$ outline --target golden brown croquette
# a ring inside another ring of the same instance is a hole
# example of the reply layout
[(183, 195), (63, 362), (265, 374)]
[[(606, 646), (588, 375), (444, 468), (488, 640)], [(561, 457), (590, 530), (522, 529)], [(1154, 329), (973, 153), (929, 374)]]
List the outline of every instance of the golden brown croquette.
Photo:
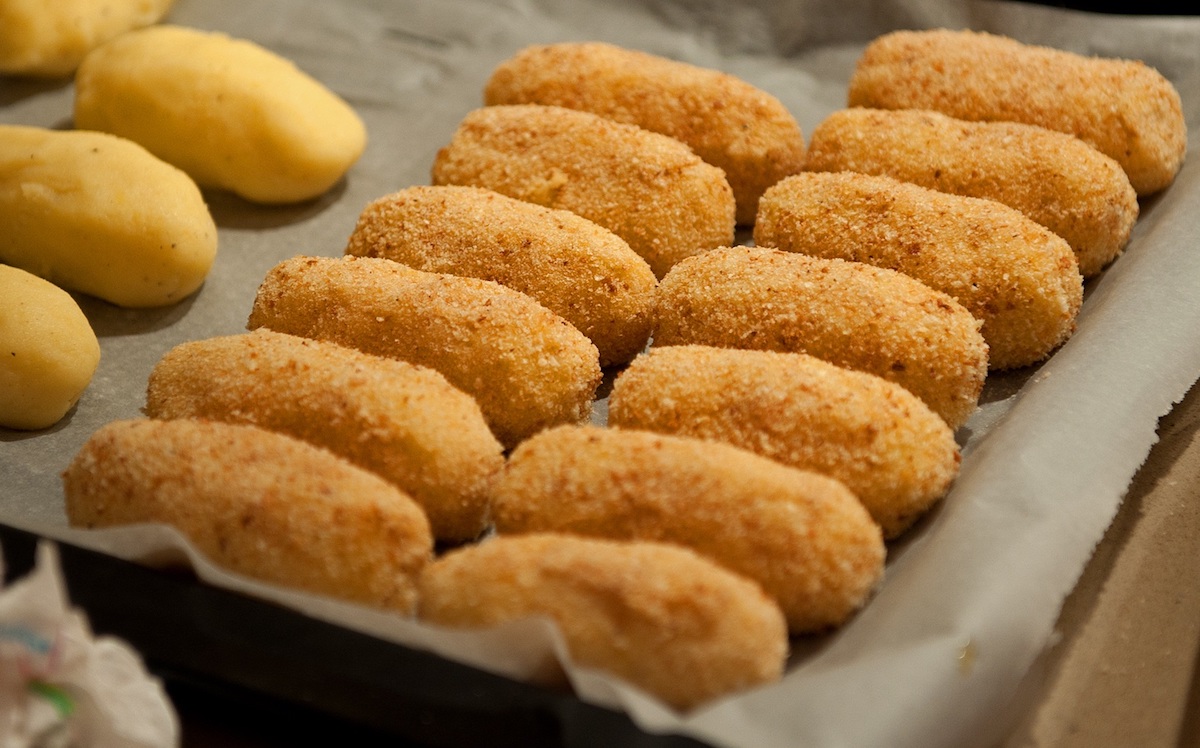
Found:
[(167, 421), (141, 419), (110, 422), (92, 435), (74, 457), (63, 476), (67, 515), (72, 526), (98, 528), (157, 521), (178, 528), (198, 550), (219, 566), (257, 579), (409, 614), (416, 604), (416, 577), (433, 553), (428, 520), (417, 504), (397, 488), (376, 475), (311, 444), (254, 426), (187, 419)]
[(482, 107), (465, 116), (448, 145), (439, 151), (432, 169), (433, 184), (453, 184), (483, 187), (542, 206), (572, 211), (612, 231), (629, 244), (660, 278), (678, 260), (733, 241), (736, 212), (733, 195), (722, 170), (706, 163), (681, 142), (667, 136), (584, 112), (559, 107), (532, 105)]
[(270, 270), (258, 290), (248, 325), (340, 344), (366, 352), (436, 369), (453, 385), (474, 397), (497, 438), (508, 448), (549, 425), (587, 420), (601, 375), (596, 348), (575, 328), (525, 294), (489, 281), (420, 271), (389, 260), (348, 256), (339, 259), (301, 256), (283, 261)]

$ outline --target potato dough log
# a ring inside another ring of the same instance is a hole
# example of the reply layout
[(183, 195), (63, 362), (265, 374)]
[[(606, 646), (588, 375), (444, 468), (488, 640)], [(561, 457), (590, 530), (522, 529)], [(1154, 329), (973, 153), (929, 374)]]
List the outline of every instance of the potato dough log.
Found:
[(104, 131), (127, 137), (190, 174), (201, 186), (227, 189), (246, 199), (262, 203), (287, 203), (315, 198), (330, 189), (358, 159), (366, 146), (366, 128), (348, 103), (287, 60), (248, 41), (182, 27), (158, 26), (123, 35), (89, 53), (76, 76), (75, 123), (78, 128)]
[(16, 74), (40, 76), (67, 76), (75, 70), (88, 52), (119, 34), (156, 23), (164, 17), (172, 5), (174, 0), (0, 0), (0, 74)]
[(880, 530), (854, 494), (837, 480), (790, 467), (722, 443), (633, 430), (564, 426), (544, 431), (521, 444), (512, 455), (494, 489), (495, 525), (498, 533), (559, 532), (623, 540), (649, 540), (683, 545), (758, 583), (779, 604), (793, 633), (807, 633), (843, 623), (866, 599), (882, 576), (885, 550)]
[(754, 232), (755, 244), (818, 257), (855, 261), (897, 270), (953, 297), (982, 322), (981, 332), (989, 348), (989, 367), (994, 370), (1020, 367), (1040, 361), (1071, 335), (1082, 298), (1082, 281), (1074, 253), (1064, 240), (1017, 211), (993, 201), (942, 193), (888, 178), (846, 173), (808, 173), (786, 178), (764, 194)]
[(737, 223), (750, 224), (755, 220), (757, 201), (767, 187), (802, 168), (805, 147), (798, 122), (776, 97), (732, 75), (605, 43), (589, 42), (529, 46), (495, 68), (484, 90), (487, 105), (535, 104), (554, 105), (590, 112), (676, 138), (689, 146), (703, 160), (723, 169), (737, 201)]
[(814, 129), (805, 166), (806, 171), (849, 171), (888, 176), (944, 192), (995, 200), (1018, 210), (1066, 240), (1075, 252), (1084, 278), (1095, 275), (1121, 252), (1126, 244), (1139, 210), (1136, 194), (1118, 163), (1075, 137), (1036, 126), (1007, 122), (968, 122), (925, 110), (882, 110), (853, 108), (833, 113)]
[(677, 708), (686, 709), (731, 692), (779, 679), (788, 647), (784, 617), (758, 585), (682, 547), (646, 542), (617, 542), (551, 533), (492, 538), (451, 552), (426, 567), (420, 578), (419, 616), (427, 622), (454, 627), (481, 628), (537, 616), (549, 617), (558, 625), (573, 661), (580, 665), (606, 670)]
[(733, 242), (735, 223), (735, 200), (722, 170), (703, 161), (686, 146), (673, 138), (581, 111), (538, 105), (487, 106), (467, 114), (448, 145), (438, 152), (432, 171), (433, 183), (483, 187), (539, 205), (572, 211), (614, 232), (645, 260), (659, 278), (680, 259)]
[(335, 345), (262, 329), (251, 333), (184, 343), (167, 352), (149, 376), (145, 414), (156, 419), (197, 418), (255, 425), (313, 443), (380, 475), (413, 497), (425, 510), (436, 538), (451, 541), (473, 540), (482, 533), (488, 520), (489, 482), (503, 466), (502, 448), (489, 430), (476, 402), (433, 370)]
[(375, 200), (362, 212), (346, 247), (346, 254), (391, 259), (424, 271), (467, 276), (493, 281), (526, 293), (576, 327), (597, 346), (602, 366), (626, 363), (646, 345), (650, 333), (655, 276), (642, 258), (613, 233), (569, 211), (553, 210), (479, 188), (456, 186), (414, 186)]
[(957, 473), (960, 457), (952, 432), (941, 419), (903, 388), (872, 375), (846, 370), (802, 354), (712, 348), (704, 346), (677, 346), (652, 350), (638, 358), (616, 378), (610, 398), (609, 423), (614, 426), (723, 441), (794, 467), (825, 474), (841, 481), (856, 495), (890, 539), (900, 534), (946, 493)]
[(988, 368), (988, 351), (977, 320), (954, 299), (898, 272), (859, 263), (810, 257), (772, 249), (736, 247), (720, 249), (681, 263), (660, 283), (654, 346), (697, 344), (735, 348), (806, 353), (846, 368), (868, 372), (901, 385), (920, 398), (953, 428), (961, 426), (975, 410)]
[(576, 329), (526, 295), (488, 281), (419, 271), (386, 259), (349, 257), (341, 258), (295, 257), (275, 265), (261, 284), (249, 320), (249, 329), (263, 328), (336, 343), (377, 355), (403, 360), (440, 371), (450, 383), (474, 397), (498, 440), (509, 447), (547, 426), (587, 419), (601, 375), (596, 348)]
[(888, 109), (932, 109), (962, 120), (1024, 122), (1077, 136), (1121, 164), (1138, 195), (1149, 195), (1170, 185), (1183, 162), (1186, 149), (1186, 128), (1179, 93), (1165, 77), (1140, 61), (1085, 56), (1041, 46), (1027, 45), (1006, 37), (981, 32), (940, 30), (899, 31), (879, 37), (866, 48), (849, 83), (849, 105)]
[(0, 125), (0, 236), (0, 261), (29, 271), (67, 289), (80, 291), (125, 307), (163, 306), (177, 302), (199, 289), (215, 260), (218, 232), (197, 185), (186, 174), (155, 157), (133, 142), (107, 134)]
[(85, 315), (71, 296), (51, 283), (17, 268), (0, 265), (0, 427), (29, 430), (47, 428), (60, 421), (78, 400), (92, 379), (101, 355), (98, 341)]
[(97, 528), (156, 521), (174, 526), (217, 565), (258, 579), (410, 614), (416, 605), (416, 577), (432, 555), (432, 542), (426, 517), (409, 497), (379, 477), (306, 442), (251, 426), (183, 419), (171, 421), (138, 420), (110, 422), (91, 436), (63, 474), (67, 514), (72, 526)]

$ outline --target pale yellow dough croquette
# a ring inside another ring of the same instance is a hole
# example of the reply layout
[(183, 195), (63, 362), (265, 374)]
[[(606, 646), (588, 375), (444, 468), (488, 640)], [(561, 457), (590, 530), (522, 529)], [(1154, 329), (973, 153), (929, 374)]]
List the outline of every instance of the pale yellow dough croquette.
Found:
[(387, 258), (425, 271), (467, 276), (493, 281), (526, 293), (576, 327), (597, 346), (602, 366), (625, 363), (645, 347), (650, 333), (656, 278), (646, 263), (617, 235), (571, 212), (546, 208), (480, 188), (448, 185), (410, 187), (375, 200), (362, 211), (345, 250), (350, 255)]
[(507, 448), (547, 426), (585, 420), (590, 416), (592, 399), (602, 377), (596, 348), (581, 332), (525, 294), (489, 281), (420, 271), (386, 259), (346, 256), (338, 259), (300, 256), (283, 261), (270, 270), (258, 289), (248, 325), (330, 342), (436, 369), (453, 385), (475, 398), (494, 434)]
[(99, 363), (101, 352), (97, 338), (86, 316), (70, 295), (51, 283), (25, 271), (0, 264), (0, 427), (27, 430), (47, 428), (60, 421), (76, 403), (91, 381)]
[(1023, 122), (1074, 135), (1119, 162), (1138, 195), (1149, 195), (1170, 185), (1182, 164), (1187, 146), (1186, 124), (1178, 91), (1161, 73), (1140, 61), (1081, 55), (983, 32), (938, 29), (923, 31), (898, 31), (878, 37), (864, 51), (849, 82), (849, 105), (891, 109), (931, 109), (963, 120)]
[(187, 175), (129, 140), (102, 133), (0, 125), (0, 261), (31, 272), (69, 290), (80, 291), (124, 307), (153, 307), (177, 303), (201, 287), (215, 261), (218, 241), (217, 228), (198, 187)]
[(162, 19), (173, 5), (173, 0), (0, 0), (0, 74), (13, 74), (34, 76), (66, 76), (73, 72), (88, 53), (97, 46), (120, 34), (155, 23)]
[(313, 443), (378, 474), (409, 494), (427, 513), (435, 538), (450, 541), (472, 540), (482, 533), (488, 521), (488, 483), (503, 466), (502, 448), (488, 428), (476, 402), (435, 371), (333, 344), (261, 329), (247, 334), (218, 337), (180, 344), (163, 356), (148, 377), (145, 413), (152, 418), (198, 418), (256, 425)]
[(804, 156), (803, 134), (795, 119), (778, 98), (744, 80), (727, 73), (605, 43), (587, 42), (528, 46), (495, 68), (483, 93), (488, 105), (536, 104), (561, 106), (590, 112), (676, 138), (691, 147), (703, 160), (724, 170), (737, 202), (737, 222), (748, 225), (755, 220), (757, 201), (765, 189), (783, 177), (800, 171)]
[(73, 458), (63, 475), (67, 517), (73, 527), (100, 528), (150, 522), (167, 523), (183, 533), (195, 548), (219, 566), (261, 580), (407, 614), (416, 606), (416, 577), (432, 556), (432, 541), (427, 520), (415, 501), (381, 478), (311, 444), (253, 426), (186, 419), (167, 421), (141, 419), (110, 422), (94, 433)]
[(968, 122), (933, 111), (851, 108), (832, 113), (813, 130), (805, 170), (826, 172), (849, 171), (890, 177), (945, 192), (998, 201), (1018, 210), (1066, 240), (1075, 252), (1084, 278), (1096, 275), (1124, 249), (1139, 212), (1137, 195), (1119, 164), (1074, 136), (1033, 125), (1010, 122)]
[(844, 260), (819, 258), (767, 248), (734, 247), (719, 249), (680, 263), (660, 284), (653, 346), (696, 344), (736, 348), (806, 353), (840, 366), (870, 373), (903, 386), (925, 402), (953, 428), (961, 426), (975, 411), (988, 369), (988, 349), (980, 331), (981, 323), (954, 299), (896, 271)]
[(591, 113), (553, 106), (510, 105), (485, 107), (472, 111), (461, 122), (448, 145), (438, 151), (432, 170), (433, 183), (483, 187), (539, 205), (574, 212), (612, 231), (629, 244), (660, 278), (680, 259), (733, 242), (735, 223), (734, 196), (722, 170), (703, 161), (681, 141), (628, 124), (616, 122)]
[(755, 581), (781, 606), (792, 633), (808, 633), (841, 624), (862, 605), (882, 576), (885, 551), (880, 529), (852, 492), (835, 479), (790, 467), (724, 443), (627, 429), (563, 426), (544, 431), (521, 444), (512, 454), (494, 488), (495, 523), (498, 533), (560, 532), (615, 539), (656, 541), (683, 545)]
[(272, 204), (310, 200), (328, 191), (360, 157), (366, 145), (366, 129), (357, 112), (331, 90), (286, 59), (250, 41), (185, 27), (165, 25), (129, 32), (90, 52), (76, 74), (74, 120), (77, 128), (104, 131), (130, 138), (191, 175), (201, 186), (227, 189), (250, 201)]
[(1021, 367), (1042, 360), (1071, 335), (1082, 299), (1082, 280), (1074, 254), (1067, 242), (1017, 211), (998, 202), (943, 193), (893, 179), (852, 173), (812, 173), (790, 176), (766, 191), (753, 234), (756, 245), (827, 258), (861, 262), (897, 270), (955, 298), (982, 323), (981, 331), (989, 349), (989, 367), (994, 370)]
[(902, 387), (869, 374), (846, 370), (804, 354), (728, 349), (692, 345), (655, 348), (639, 357), (616, 378), (609, 401), (609, 425), (726, 442), (794, 467), (828, 475), (844, 483), (860, 500), (888, 538), (897, 537), (946, 493), (958, 472), (960, 454), (952, 432), (937, 415)]
[(758, 585), (682, 547), (648, 542), (624, 542), (542, 533), (494, 538), (450, 552), (425, 568), (420, 578), (419, 617), (428, 623), (457, 628), (484, 628), (531, 617), (548, 617), (558, 625), (572, 660), (578, 665), (605, 670), (678, 709), (687, 709), (727, 694), (779, 679), (789, 645), (782, 613)]

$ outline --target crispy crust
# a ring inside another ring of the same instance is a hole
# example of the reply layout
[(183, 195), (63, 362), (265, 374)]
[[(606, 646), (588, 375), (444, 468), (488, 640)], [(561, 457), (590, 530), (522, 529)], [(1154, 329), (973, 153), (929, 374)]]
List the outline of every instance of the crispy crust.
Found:
[(639, 357), (617, 377), (610, 396), (609, 421), (611, 425), (722, 441), (798, 468), (825, 474), (841, 481), (858, 497), (889, 539), (899, 535), (946, 493), (958, 470), (960, 454), (951, 431), (937, 415), (902, 387), (865, 373), (849, 371), (803, 354), (714, 348), (705, 346), (658, 347)]
[(479, 188), (458, 186), (414, 186), (378, 199), (364, 209), (348, 242), (345, 254), (392, 259), (423, 271), (454, 274), (493, 281), (526, 293), (575, 326), (597, 346), (602, 366), (625, 363), (644, 348), (650, 333), (655, 277), (647, 265), (621, 238), (596, 224), (568, 211), (550, 209)]
[(847, 368), (867, 372), (897, 383), (914, 393), (955, 429), (974, 412), (988, 369), (988, 348), (979, 331), (980, 324), (959, 302), (900, 273), (859, 263), (823, 259), (771, 249), (736, 247), (719, 249), (681, 263), (660, 283), (654, 346), (697, 344), (737, 348), (806, 353)]
[(432, 543), (428, 522), (415, 501), (381, 478), (308, 443), (255, 427), (184, 419), (172, 421), (138, 420), (111, 422), (92, 435), (63, 474), (67, 515), (72, 525), (93, 528), (160, 521), (178, 528), (194, 546), (220, 566), (263, 580), (410, 614), (416, 603), (416, 576), (431, 557)]
[(866, 48), (849, 83), (849, 105), (891, 109), (932, 109), (963, 120), (1023, 122), (1074, 135), (1119, 162), (1139, 196), (1149, 195), (1170, 185), (1183, 162), (1188, 142), (1179, 93), (1165, 77), (1140, 61), (1085, 56), (1041, 46), (1026, 45), (1006, 37), (981, 32), (940, 30), (899, 31), (879, 37)]
[(849, 171), (888, 176), (944, 192), (995, 200), (1014, 208), (1066, 240), (1075, 252), (1084, 278), (1095, 275), (1119, 254), (1126, 244), (1139, 211), (1137, 196), (1119, 164), (1074, 136), (1031, 125), (1008, 122), (968, 122), (931, 111), (850, 108), (833, 113), (813, 130), (806, 171)]
[(826, 258), (862, 262), (899, 271), (951, 296), (983, 323), (981, 331), (989, 349), (989, 367), (994, 370), (1020, 367), (1042, 360), (1071, 335), (1082, 298), (1082, 281), (1074, 253), (1063, 239), (1011, 208), (997, 202), (942, 193), (889, 178), (846, 173), (805, 173), (784, 179), (764, 195), (754, 233), (755, 245)]
[(489, 483), (504, 464), (502, 448), (489, 430), (476, 402), (433, 370), (335, 345), (262, 329), (251, 333), (184, 343), (165, 354), (149, 376), (145, 412), (152, 418), (198, 418), (256, 425), (315, 444), (381, 476), (412, 496), (425, 510), (436, 538), (450, 541), (476, 539), (485, 528), (489, 517)]
[(508, 448), (544, 427), (589, 418), (591, 402), (601, 378), (597, 349), (574, 327), (522, 293), (488, 281), (419, 271), (386, 259), (353, 257), (331, 258), (295, 257), (275, 265), (261, 284), (247, 325), (251, 329), (265, 327), (281, 332), (338, 343), (376, 355), (403, 360), (440, 371), (450, 383), (474, 397), (497, 438)]
[(427, 567), (420, 579), (420, 617), (428, 622), (447, 626), (480, 628), (536, 616), (546, 616), (557, 622), (571, 656), (580, 665), (607, 670), (682, 710), (725, 694), (779, 679), (788, 647), (785, 621), (777, 606), (753, 582), (728, 571), (685, 548), (649, 542), (621, 542), (551, 534), (496, 537), (449, 553)]
[(732, 75), (605, 43), (589, 42), (529, 46), (498, 66), (485, 86), (484, 97), (488, 105), (536, 104), (561, 106), (590, 112), (676, 138), (689, 146), (705, 161), (723, 169), (736, 198), (738, 224), (753, 224), (758, 200), (765, 189), (787, 175), (798, 172), (803, 165), (804, 145), (801, 130), (795, 119), (776, 97)]
[(808, 633), (841, 624), (863, 604), (882, 576), (885, 551), (880, 530), (854, 495), (839, 481), (811, 472), (795, 469), (723, 443), (632, 430), (563, 426), (547, 430), (521, 444), (512, 455), (494, 489), (496, 531), (501, 533), (562, 532), (615, 539), (659, 541), (683, 545), (759, 583), (779, 604), (793, 633)]
[(552, 106), (514, 105), (479, 108), (465, 116), (448, 145), (439, 151), (432, 169), (433, 184), (454, 184), (484, 187), (518, 199), (576, 213), (616, 233), (649, 264), (658, 278), (680, 259), (733, 241), (735, 221), (735, 199), (722, 171), (698, 158), (686, 145), (672, 138), (585, 112)]

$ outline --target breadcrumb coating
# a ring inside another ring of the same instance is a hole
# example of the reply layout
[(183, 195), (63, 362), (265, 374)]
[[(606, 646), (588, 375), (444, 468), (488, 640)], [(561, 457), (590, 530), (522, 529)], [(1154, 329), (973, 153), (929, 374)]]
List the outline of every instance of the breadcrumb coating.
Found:
[(814, 129), (805, 167), (807, 171), (849, 171), (889, 176), (943, 192), (995, 200), (1016, 209), (1066, 240), (1075, 252), (1084, 278), (1097, 274), (1125, 248), (1139, 211), (1136, 193), (1119, 164), (1076, 137), (1037, 126), (1008, 122), (968, 122), (931, 111), (851, 108), (833, 113)]
[(406, 494), (376, 475), (308, 443), (254, 426), (184, 419), (168, 421), (141, 419), (111, 422), (92, 434), (63, 474), (67, 516), (73, 526), (97, 528), (158, 521), (175, 527), (217, 565), (257, 579), (409, 614), (416, 605), (416, 577), (432, 556), (432, 541), (426, 515)]
[(820, 257), (861, 262), (898, 271), (954, 298), (983, 323), (981, 331), (989, 349), (989, 368), (995, 370), (1025, 366), (1044, 359), (1072, 334), (1082, 299), (1082, 280), (1074, 253), (1062, 238), (1013, 209), (998, 202), (943, 193), (885, 177), (843, 173), (807, 173), (786, 178), (764, 194), (754, 232), (755, 244)]
[(885, 549), (880, 530), (856, 497), (840, 481), (812, 472), (795, 469), (724, 443), (632, 430), (563, 425), (544, 431), (521, 444), (511, 456), (494, 491), (496, 530), (501, 533), (560, 532), (623, 540), (648, 540), (683, 545), (758, 583), (782, 608), (792, 633), (808, 633), (839, 625), (861, 606), (882, 577)]
[(286, 434), (324, 448), (385, 478), (414, 498), (427, 513), (435, 538), (451, 541), (471, 540), (482, 534), (489, 520), (489, 483), (504, 465), (503, 448), (491, 433), (475, 400), (451, 385), (434, 370), (328, 343), (261, 329), (254, 332), (183, 343), (164, 354), (149, 376), (145, 413), (158, 419), (197, 418), (254, 425)]
[(420, 578), (420, 617), (430, 623), (456, 627), (481, 628), (537, 616), (549, 617), (557, 624), (572, 658), (579, 665), (606, 670), (681, 710), (736, 691), (779, 679), (789, 646), (783, 614), (758, 585), (682, 547), (648, 542), (624, 542), (555, 534), (533, 534), (494, 538), (452, 551), (426, 567)]
[(744, 80), (719, 71), (601, 42), (585, 42), (529, 46), (495, 68), (483, 94), (487, 105), (537, 104), (561, 106), (590, 112), (676, 138), (689, 146), (701, 159), (724, 170), (737, 202), (737, 223), (753, 224), (758, 200), (765, 189), (787, 175), (799, 172), (804, 162), (804, 142), (799, 124), (778, 98)]
[(571, 323), (597, 346), (602, 366), (626, 363), (645, 347), (650, 333), (655, 277), (645, 261), (614, 233), (576, 214), (523, 202), (480, 187), (448, 186), (414, 186), (377, 199), (364, 209), (348, 242), (346, 254), (391, 259), (424, 271), (460, 275), (493, 281), (525, 293)]
[(980, 322), (954, 299), (898, 272), (855, 262), (819, 258), (767, 248), (732, 247), (719, 249), (681, 263), (660, 283), (653, 346), (696, 344), (734, 348), (806, 353), (846, 368), (867, 372), (901, 385), (925, 402), (953, 428), (961, 426), (975, 410), (988, 368), (988, 348), (980, 332)]
[(1022, 122), (1074, 135), (1119, 162), (1139, 196), (1149, 195), (1170, 185), (1183, 162), (1188, 141), (1179, 92), (1162, 74), (1140, 61), (1086, 56), (1042, 46), (1023, 44), (1011, 38), (980, 32), (939, 29), (926, 31), (898, 31), (877, 38), (864, 50), (849, 84), (849, 105), (889, 109), (929, 109), (964, 120)]
[(947, 492), (958, 471), (960, 454), (951, 429), (932, 411), (904, 388), (866, 373), (850, 371), (803, 354), (727, 349), (690, 345), (652, 349), (639, 357), (616, 378), (609, 401), (609, 423), (613, 426), (722, 441), (797, 468), (821, 473), (839, 480), (856, 495), (889, 539), (898, 536)]
[(297, 256), (275, 265), (260, 285), (247, 328), (263, 328), (331, 342), (438, 370), (453, 385), (475, 398), (495, 436), (508, 448), (549, 425), (587, 420), (601, 375), (596, 348), (577, 329), (524, 294), (489, 281), (420, 271), (386, 259), (353, 257), (331, 258)]
[(552, 106), (515, 105), (484, 107), (467, 114), (448, 144), (438, 152), (432, 170), (433, 183), (484, 187), (518, 199), (579, 214), (617, 234), (661, 276), (680, 259), (733, 242), (735, 223), (734, 196), (722, 170), (705, 162), (678, 140), (590, 113)]

